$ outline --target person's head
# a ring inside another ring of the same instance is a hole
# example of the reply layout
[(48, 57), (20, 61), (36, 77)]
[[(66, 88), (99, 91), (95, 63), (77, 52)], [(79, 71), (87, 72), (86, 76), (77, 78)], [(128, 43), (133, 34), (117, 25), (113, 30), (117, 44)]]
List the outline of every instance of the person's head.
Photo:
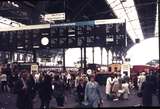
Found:
[(84, 82), (83, 78), (80, 78), (79, 80), (80, 84), (83, 84)]
[(118, 76), (115, 72), (114, 77), (116, 77), (117, 79)]
[(7, 68), (10, 68), (10, 64), (7, 64)]
[(27, 80), (29, 76), (29, 73), (25, 71), (21, 72), (21, 73), (20, 77), (24, 79), (25, 80)]
[(54, 78), (55, 81), (58, 81), (60, 79), (59, 76), (60, 75), (55, 75)]
[(95, 81), (95, 74), (91, 74), (90, 77), (90, 81), (93, 81), (91, 82)]

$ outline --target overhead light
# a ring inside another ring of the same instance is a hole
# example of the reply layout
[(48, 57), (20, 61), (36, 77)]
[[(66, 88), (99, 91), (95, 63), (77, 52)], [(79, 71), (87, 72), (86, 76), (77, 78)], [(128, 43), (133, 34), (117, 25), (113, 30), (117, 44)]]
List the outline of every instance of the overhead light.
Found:
[(20, 49), (24, 49), (23, 48), (22, 46), (20, 46), (16, 48)]
[(33, 48), (39, 48), (39, 46), (33, 46)]

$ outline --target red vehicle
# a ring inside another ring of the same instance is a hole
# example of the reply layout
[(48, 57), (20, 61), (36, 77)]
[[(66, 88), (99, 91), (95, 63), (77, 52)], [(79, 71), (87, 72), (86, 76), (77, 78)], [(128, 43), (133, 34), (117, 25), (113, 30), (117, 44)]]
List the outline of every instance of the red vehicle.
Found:
[(134, 65), (132, 69), (131, 67), (131, 73), (139, 73), (144, 72), (149, 73), (149, 70), (155, 70), (155, 67), (144, 65)]

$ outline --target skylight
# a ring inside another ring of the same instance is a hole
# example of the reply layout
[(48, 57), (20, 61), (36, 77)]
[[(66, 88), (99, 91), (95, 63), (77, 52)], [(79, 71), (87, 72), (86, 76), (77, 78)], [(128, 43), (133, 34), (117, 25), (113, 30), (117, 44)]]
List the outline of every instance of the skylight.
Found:
[(155, 30), (155, 36), (159, 37), (157, 36), (159, 36), (158, 27), (158, 22), (159, 24), (158, 19), (158, 2), (157, 5), (157, 10), (156, 17)]
[(119, 0), (115, 0), (113, 3), (113, 0), (106, 0), (106, 1), (111, 7), (117, 17), (121, 19), (126, 19), (126, 29), (133, 42), (135, 42), (135, 39), (140, 38), (138, 39), (143, 40), (144, 38), (140, 24), (137, 12), (135, 7), (134, 2), (133, 0), (124, 0), (126, 1)]

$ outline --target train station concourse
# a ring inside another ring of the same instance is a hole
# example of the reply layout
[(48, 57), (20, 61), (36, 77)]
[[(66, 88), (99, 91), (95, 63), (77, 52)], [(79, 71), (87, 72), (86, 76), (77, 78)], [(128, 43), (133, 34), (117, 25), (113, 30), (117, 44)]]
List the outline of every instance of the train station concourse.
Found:
[(13, 1), (7, 0), (2, 0), (0, 3), (0, 109), (43, 109), (66, 108), (121, 108), (125, 107), (129, 108), (160, 107), (160, 76), (159, 53), (159, 0), (29, 0), (21, 1), (17, 0)]

